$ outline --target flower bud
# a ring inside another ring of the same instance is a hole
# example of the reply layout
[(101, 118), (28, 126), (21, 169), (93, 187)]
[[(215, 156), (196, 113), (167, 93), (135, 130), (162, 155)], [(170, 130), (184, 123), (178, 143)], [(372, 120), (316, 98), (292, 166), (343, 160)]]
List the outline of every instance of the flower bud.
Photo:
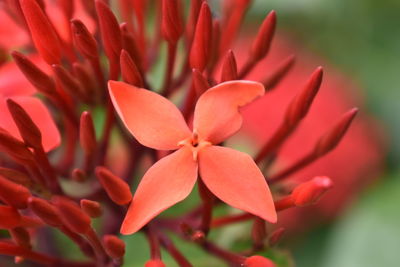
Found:
[(104, 167), (100, 167), (102, 166), (96, 168), (95, 172), (97, 177), (110, 198), (114, 202), (119, 205), (124, 205), (129, 203), (132, 199), (132, 195), (128, 184), (123, 180), (112, 173)]
[(243, 266), (246, 267), (274, 267), (276, 266), (270, 259), (257, 255), (256, 256), (252, 256), (246, 259)]
[(209, 60), (211, 55), (212, 35), (212, 21), (211, 12), (207, 3), (203, 2), (198, 19), (196, 27), (195, 33), (190, 52), (190, 64), (192, 68), (197, 68), (201, 73), (205, 68)]
[(61, 219), (66, 226), (72, 231), (77, 233), (84, 234), (88, 232), (91, 228), (91, 221), (90, 217), (83, 212), (77, 204), (68, 199), (63, 197), (56, 196), (52, 198), (52, 201), (56, 206)]
[(84, 101), (88, 101), (85, 94), (84, 89), (81, 83), (67, 70), (63, 67), (64, 66), (54, 64), (52, 66), (55, 75), (62, 86), (63, 89), (67, 91), (70, 95)]
[(296, 206), (307, 206), (316, 203), (322, 196), (325, 192), (333, 187), (333, 183), (331, 179), (324, 176), (314, 177), (313, 179), (298, 186), (294, 189), (291, 195), (293, 201)]
[(269, 50), (274, 34), (276, 26), (276, 15), (275, 11), (271, 11), (264, 20), (260, 28), (255, 40), (254, 40), (251, 51), (251, 57), (255, 60), (260, 60), (265, 57)]
[(165, 267), (166, 265), (159, 259), (152, 259), (148, 261), (147, 261), (145, 265), (145, 267)]
[(1, 176), (0, 177), (0, 198), (1, 200), (9, 205), (14, 207), (18, 209), (24, 209), (27, 207), (27, 203), (28, 199), (31, 195), (30, 191), (25, 187), (21, 185), (15, 183)]
[(144, 86), (142, 76), (137, 66), (127, 51), (123, 49), (124, 50), (121, 50), (120, 60), (120, 64), (122, 76), (123, 80), (128, 83), (138, 87), (143, 88)]
[(221, 77), (220, 81), (221, 83), (226, 81), (235, 80), (238, 78), (237, 67), (236, 60), (232, 50), (229, 50), (223, 61), (222, 66), (221, 73)]
[(71, 26), (76, 46), (76, 47), (81, 54), (87, 58), (96, 58), (99, 56), (98, 53), (98, 47), (97, 42), (93, 36), (89, 31), (85, 25), (84, 26), (83, 22), (77, 19), (73, 19), (71, 22)]
[(103, 242), (106, 253), (112, 258), (115, 259), (119, 259), (123, 257), (125, 253), (125, 243), (115, 235), (104, 235), (103, 238)]
[(28, 207), (43, 221), (47, 224), (56, 227), (63, 225), (63, 224), (57, 210), (56, 209), (53, 205), (46, 201), (46, 200), (35, 197), (30, 197), (28, 201)]
[(93, 120), (91, 115), (89, 111), (84, 111), (81, 116), (80, 121), (80, 143), (85, 153), (90, 155), (94, 153), (97, 147), (96, 137), (95, 132)]
[(82, 199), (80, 202), (81, 209), (88, 215), (92, 218), (96, 218), (101, 216), (102, 214), (102, 208), (100, 204), (98, 202), (86, 199)]
[(53, 26), (46, 15), (42, 9), (38, 4), (36, 0), (20, 0), (20, 4), (25, 18), (29, 28), (34, 43), (36, 48), (43, 59), (50, 65), (55, 64), (59, 64), (61, 61), (61, 46), (59, 38)]
[(262, 82), (264, 86), (267, 90), (270, 90), (274, 88), (286, 75), (291, 69), (293, 66), (295, 62), (295, 57), (294, 55), (290, 55), (289, 57), (284, 60), (273, 70), (271, 72)]
[(0, 229), (11, 229), (20, 226), (21, 222), (21, 216), (15, 208), (8, 206), (0, 205)]
[(11, 157), (18, 162), (22, 164), (29, 162), (29, 163), (33, 162), (33, 155), (31, 151), (29, 150), (25, 144), (11, 135), (5, 130), (2, 128), (0, 128), (0, 150), (1, 150), (6, 153)]
[(206, 79), (204, 77), (199, 70), (195, 69), (193, 69), (192, 72), (192, 83), (196, 92), (198, 97), (211, 87), (210, 86)]
[(178, 41), (181, 36), (183, 32), (183, 18), (181, 12), (181, 4), (180, 0), (162, 0), (162, 14), (161, 29), (163, 37), (170, 43), (174, 44)]

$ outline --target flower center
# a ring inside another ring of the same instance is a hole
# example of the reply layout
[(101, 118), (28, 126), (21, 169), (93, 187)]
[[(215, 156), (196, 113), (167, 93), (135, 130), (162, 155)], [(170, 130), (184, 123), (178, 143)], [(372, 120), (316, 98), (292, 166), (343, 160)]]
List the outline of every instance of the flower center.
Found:
[(205, 147), (211, 146), (212, 145), (211, 142), (204, 140), (199, 139), (198, 135), (196, 131), (194, 131), (191, 137), (189, 137), (183, 140), (178, 143), (178, 146), (182, 147), (185, 146), (192, 150), (194, 160), (197, 161), (199, 151)]

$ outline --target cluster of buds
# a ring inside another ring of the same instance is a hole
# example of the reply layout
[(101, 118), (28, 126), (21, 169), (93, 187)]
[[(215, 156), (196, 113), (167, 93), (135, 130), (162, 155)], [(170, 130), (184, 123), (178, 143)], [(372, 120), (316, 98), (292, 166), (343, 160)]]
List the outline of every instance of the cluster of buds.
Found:
[[(347, 131), (358, 109), (353, 109), (344, 114), (320, 139), (306, 156), (286, 168), (273, 173), (269, 171), (281, 147), (306, 116), (322, 82), (322, 68), (318, 67), (288, 107), (281, 125), (273, 136), (252, 159), (222, 147), (223, 141), (238, 130), (241, 124), (239, 108), (264, 93), (264, 87), (271, 91), (284, 78), (294, 63), (294, 57), (290, 55), (274, 69), (268, 70), (262, 83), (245, 81), (247, 76), (268, 54), (276, 27), (276, 15), (273, 10), (266, 17), (254, 38), (246, 61), (239, 67), (236, 61), (233, 44), (251, 1), (221, 1), (221, 18), (214, 16), (206, 0), (183, 1), (179, 0), (150, 1), (146, 0), (85, 0), (80, 1), (12, 0), (2, 2), (2, 8), (31, 40), (19, 49), (25, 52), (10, 51), (12, 61), (3, 60), (1, 68), (18, 68), (24, 78), (19, 75), (7, 77), (16, 88), (21, 79), (26, 79), (39, 95), (41, 100), (19, 88), (0, 91), (0, 108), (2, 113), (0, 121), (0, 228), (8, 231), (9, 237), (0, 240), (0, 254), (14, 257), (16, 263), (31, 262), (54, 266), (122, 266), (126, 245), (117, 235), (141, 231), (149, 238), (150, 258), (145, 266), (163, 266), (161, 247), (181, 266), (192, 266), (191, 259), (182, 254), (166, 233), (171, 232), (231, 265), (253, 267), (276, 266), (270, 259), (254, 254), (270, 249), (281, 239), (284, 228), (269, 232), (269, 222), (276, 222), (276, 213), (289, 208), (296, 208), (314, 204), (333, 184), (328, 177), (318, 177), (298, 186), (288, 195), (282, 197), (279, 182), (333, 150)], [(220, 247), (208, 235), (209, 231), (243, 221), (252, 221), (252, 247), (239, 253)], [(52, 233), (43, 231), (47, 227), (55, 228), (73, 241), (86, 257), (84, 261), (71, 261), (40, 247), (40, 242)], [(201, 178), (197, 180), (202, 203), (186, 214), (172, 218), (153, 218), (189, 194), (198, 176), (198, 168)], [(158, 167), (165, 164), (179, 174), (194, 177), (186, 183), (166, 180), (165, 188), (148, 178), (165, 175)], [(224, 202), (245, 212), (213, 219), (213, 210)], [(131, 193), (131, 186), (138, 183), (144, 157), (155, 163), (142, 180), (140, 186)], [(192, 123), (201, 130), (180, 134), (175, 126), (182, 117), (184, 132)], [(249, 175), (232, 184), (224, 184), (220, 175), (234, 176), (240, 174)], [(236, 156), (247, 167), (235, 174), (229, 169)], [(155, 68), (159, 62), (165, 62), (163, 77), (154, 77)], [(98, 217), (104, 224), (96, 230), (91, 222)], [(121, 152), (115, 156), (114, 139), (118, 139)], [(180, 99), (178, 111), (168, 100)], [(148, 115), (148, 111), (158, 113), (159, 121)], [(168, 160), (173, 157), (185, 163), (180, 165)], [(222, 121), (221, 125), (209, 125), (212, 119)], [(114, 13), (109, 2), (113, 2), (119, 11)], [(256, 164), (262, 166), (267, 177), (261, 173)], [(59, 12), (56, 20), (50, 12)], [(163, 193), (176, 186), (172, 193)], [(209, 115), (207, 109), (218, 112)], [(124, 124), (134, 136), (127, 133)], [(103, 127), (95, 127), (98, 121)], [(179, 149), (172, 153), (164, 151)], [(172, 114), (162, 114), (166, 110)], [(77, 195), (75, 191), (85, 191)]]

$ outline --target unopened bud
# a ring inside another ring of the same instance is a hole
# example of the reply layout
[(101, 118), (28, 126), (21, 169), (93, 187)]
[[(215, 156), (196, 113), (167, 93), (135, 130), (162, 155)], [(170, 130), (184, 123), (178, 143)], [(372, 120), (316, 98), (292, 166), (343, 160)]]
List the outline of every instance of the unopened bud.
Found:
[(90, 155), (94, 153), (97, 147), (97, 145), (94, 126), (93, 120), (91, 115), (89, 111), (84, 111), (81, 116), (80, 121), (80, 143), (85, 153)]
[(221, 83), (226, 81), (235, 80), (238, 78), (237, 67), (236, 60), (232, 50), (229, 50), (223, 61), (222, 66), (221, 73), (221, 77), (220, 81)]
[(0, 150), (1, 150), (20, 163), (24, 164), (27, 162), (31, 163), (32, 161), (33, 163), (33, 155), (32, 153), (25, 144), (11, 135), (5, 130), (1, 128), (0, 129)]
[(128, 204), (132, 200), (132, 195), (128, 184), (123, 180), (119, 177), (110, 172), (109, 170), (104, 167), (97, 167), (95, 171), (97, 177), (110, 198), (114, 202), (117, 204), (122, 205)]
[(0, 205), (0, 229), (11, 229), (20, 226), (21, 222), (21, 216), (16, 209), (10, 206), (8, 206)]
[(28, 199), (31, 195), (30, 191), (25, 187), (21, 185), (15, 183), (5, 178), (0, 176), (0, 199), (4, 202), (11, 206), (12, 206), (18, 209), (24, 209), (27, 207), (27, 203)]
[(98, 202), (86, 199), (82, 199), (80, 202), (81, 208), (84, 212), (92, 218), (96, 218), (101, 216), (102, 214), (102, 208), (100, 204)]
[(103, 238), (103, 242), (106, 253), (112, 258), (115, 259), (119, 259), (123, 257), (125, 253), (125, 243), (121, 239), (114, 235), (105, 235)]
[(199, 70), (195, 69), (193, 69), (192, 72), (192, 83), (194, 87), (198, 97), (211, 87), (210, 86), (206, 79), (204, 77)]
[(166, 267), (166, 265), (159, 259), (152, 259), (148, 261), (147, 261), (145, 265), (145, 267)]
[(273, 267), (277, 266), (269, 259), (258, 255), (254, 256), (252, 256), (247, 258), (244, 262), (244, 267)]
[(251, 57), (256, 60), (260, 60), (265, 57), (269, 50), (274, 34), (276, 26), (276, 15), (275, 11), (271, 11), (264, 20), (254, 41), (252, 47), (251, 53)]
[(294, 189), (291, 195), (294, 203), (297, 206), (306, 206), (311, 205), (317, 202), (327, 191), (333, 187), (333, 183), (331, 179), (325, 176), (314, 177), (313, 179), (298, 186)]
[(35, 197), (30, 197), (28, 201), (28, 205), (31, 210), (43, 221), (47, 224), (56, 227), (63, 225), (63, 224), (56, 208), (50, 203), (43, 199), (42, 199)]
[(85, 25), (84, 26), (83, 22), (77, 19), (73, 19), (71, 22), (71, 26), (76, 46), (76, 47), (80, 53), (87, 58), (97, 58), (98, 56), (98, 47), (97, 42), (93, 36), (89, 31)]
[(170, 43), (174, 44), (178, 41), (181, 36), (183, 32), (183, 20), (180, 0), (162, 0), (162, 16), (161, 29), (163, 37)]
[(144, 87), (142, 76), (137, 66), (127, 51), (123, 49), (121, 52), (120, 58), (120, 62), (122, 77), (124, 81), (135, 86), (142, 88)]

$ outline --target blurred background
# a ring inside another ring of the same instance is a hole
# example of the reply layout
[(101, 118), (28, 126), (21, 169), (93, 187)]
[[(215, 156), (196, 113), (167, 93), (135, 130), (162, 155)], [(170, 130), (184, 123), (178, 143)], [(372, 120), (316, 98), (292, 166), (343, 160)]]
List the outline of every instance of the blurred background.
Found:
[(340, 267), (398, 266), (400, 259), (398, 251), (400, 244), (400, 174), (398, 168), (400, 153), (400, 124), (397, 117), (400, 112), (400, 16), (400, 2), (395, 0), (376, 1), (372, 0), (339, 0), (335, 1), (323, 0), (256, 0), (247, 17), (260, 21), (267, 11), (274, 9), (278, 16), (278, 33), (284, 33), (300, 46), (325, 61), (318, 64), (332, 66), (343, 74), (349, 81), (358, 85), (362, 92), (366, 111), (373, 115), (381, 124), (385, 130), (387, 155), (384, 155), (384, 170), (372, 184), (363, 189), (359, 197), (348, 203), (341, 216), (330, 223), (321, 225), (293, 240), (286, 240), (292, 251), (296, 266)]

